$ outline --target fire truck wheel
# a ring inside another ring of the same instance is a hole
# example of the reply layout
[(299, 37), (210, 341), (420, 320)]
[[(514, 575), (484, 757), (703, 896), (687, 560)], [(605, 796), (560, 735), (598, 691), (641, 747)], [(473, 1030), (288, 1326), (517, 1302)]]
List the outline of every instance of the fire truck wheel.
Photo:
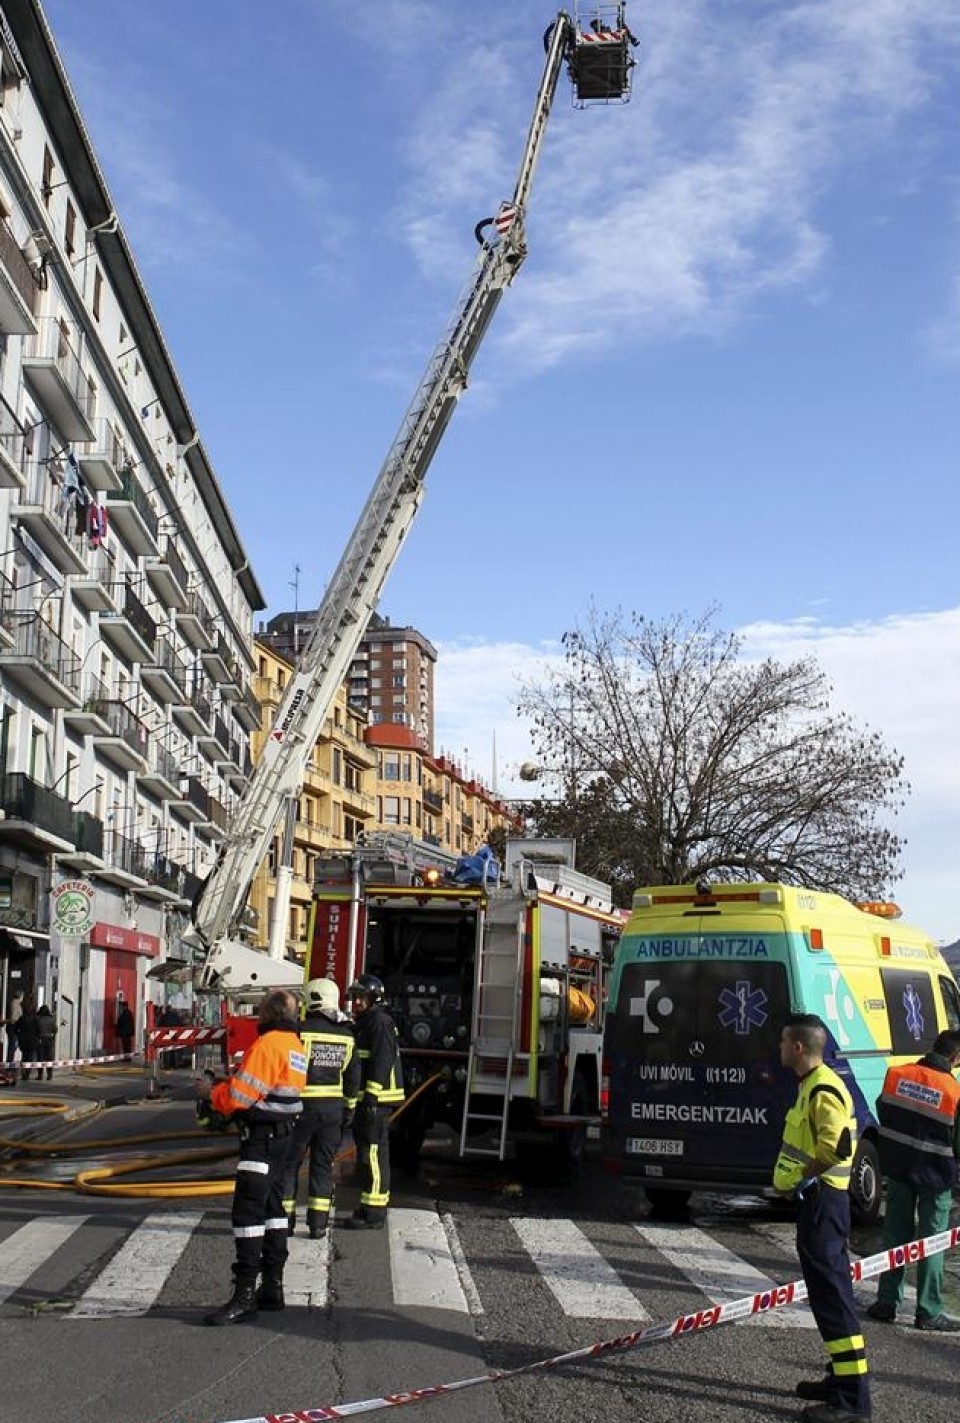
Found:
[(874, 1224), (878, 1218), (881, 1206), (881, 1176), (878, 1151), (874, 1141), (864, 1137), (860, 1142), (853, 1163), (850, 1187), (851, 1213), (854, 1224), (862, 1226)]
[(674, 1190), (663, 1188), (656, 1188), (645, 1185), (644, 1190), (654, 1215), (661, 1220), (682, 1221), (688, 1219), (688, 1209), (691, 1191)]
[[(582, 1163), (586, 1151), (587, 1135), (587, 1128), (584, 1123), (570, 1128), (558, 1128), (556, 1135), (556, 1152), (560, 1166), (569, 1170), (578, 1168)], [(586, 1116), (589, 1111), (588, 1091), (582, 1074), (577, 1073), (574, 1078), (570, 1106), (570, 1114), (574, 1116)]]

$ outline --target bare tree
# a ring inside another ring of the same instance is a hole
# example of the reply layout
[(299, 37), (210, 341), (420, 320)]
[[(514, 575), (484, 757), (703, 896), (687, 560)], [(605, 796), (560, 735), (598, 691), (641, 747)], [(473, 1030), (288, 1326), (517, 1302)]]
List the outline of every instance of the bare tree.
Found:
[(688, 624), (678, 616), (656, 624), (637, 614), (605, 614), (593, 609), (583, 627), (564, 635), (565, 665), (541, 682), (524, 684), (518, 710), (529, 718), (542, 770), (561, 786), (558, 799), (533, 801), (526, 808), (539, 833), (577, 835), (579, 868), (611, 880), (622, 903), (635, 884), (686, 883), (705, 877), (721, 880), (776, 880), (840, 893), (855, 899), (878, 898), (899, 877), (902, 842), (884, 823), (904, 803), (903, 758), (885, 746), (879, 733), (858, 728), (847, 714), (830, 712), (828, 682), (812, 657), (788, 663), (743, 661), (739, 637), (718, 630), (712, 610)]

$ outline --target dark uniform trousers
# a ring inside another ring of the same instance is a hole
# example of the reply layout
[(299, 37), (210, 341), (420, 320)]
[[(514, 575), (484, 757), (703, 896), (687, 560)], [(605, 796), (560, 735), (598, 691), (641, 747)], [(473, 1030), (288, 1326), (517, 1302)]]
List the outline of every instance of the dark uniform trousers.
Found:
[(358, 1175), (361, 1208), (368, 1217), (385, 1214), (389, 1204), (390, 1190), (389, 1119), (394, 1108), (393, 1104), (372, 1109), (366, 1108), (361, 1103), (356, 1112), (353, 1124), (353, 1135), (357, 1151)]
[(283, 1208), (283, 1189), (294, 1144), (294, 1121), (288, 1120), (273, 1122), (256, 1121), (239, 1123), (240, 1151), (232, 1209), (232, 1223), (236, 1254), (235, 1274), (239, 1282), (253, 1280), (259, 1272), (282, 1272), (287, 1256), (287, 1218)]
[(798, 1205), (797, 1226), (797, 1249), (808, 1294), (808, 1301), (830, 1360), (834, 1398), (829, 1401), (855, 1414), (870, 1416), (871, 1408), (861, 1321), (855, 1308), (848, 1250), (850, 1211), (848, 1191), (821, 1182), (804, 1194)]
[(305, 1155), (309, 1151), (307, 1222), (310, 1229), (325, 1229), (328, 1224), (333, 1192), (333, 1164), (343, 1133), (344, 1104), (341, 1097), (330, 1100), (303, 1098), (303, 1111), (295, 1126), (293, 1151), (285, 1194), (285, 1205), (288, 1210), (294, 1210), (297, 1175)]

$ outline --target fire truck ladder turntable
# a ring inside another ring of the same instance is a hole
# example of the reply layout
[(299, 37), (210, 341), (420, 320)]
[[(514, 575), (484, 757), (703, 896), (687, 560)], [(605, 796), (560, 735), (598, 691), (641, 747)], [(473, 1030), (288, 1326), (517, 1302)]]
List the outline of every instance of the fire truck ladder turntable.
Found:
[(317, 612), (315, 625), (277, 714), (276, 721), (239, 804), (216, 863), (193, 908), (193, 939), (207, 951), (198, 986), (233, 990), (299, 982), (299, 968), (281, 958), (272, 943), (273, 958), (239, 940), (239, 924), (255, 873), (265, 856), (285, 805), (300, 792), (305, 768), (421, 500), (425, 476), (457, 402), (466, 387), (472, 363), (504, 291), (514, 279), (527, 253), (524, 224), (531, 185), (561, 69), (566, 61), (578, 105), (628, 99), (633, 63), (628, 50), (635, 42), (624, 22), (624, 4), (587, 6), (594, 19), (583, 25), (562, 10), (545, 36), (546, 60), (513, 197), (474, 229), (481, 248), (475, 272), (458, 303), (446, 334), (436, 347)]

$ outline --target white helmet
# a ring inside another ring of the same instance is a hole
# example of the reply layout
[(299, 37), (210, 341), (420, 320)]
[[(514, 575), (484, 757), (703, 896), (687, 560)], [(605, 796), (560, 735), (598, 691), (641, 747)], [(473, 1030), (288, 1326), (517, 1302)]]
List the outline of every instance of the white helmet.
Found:
[(340, 997), (339, 990), (335, 982), (328, 978), (312, 979), (307, 983), (305, 993), (305, 1005), (307, 1013), (318, 1012), (333, 1015), (337, 1013), (340, 1005)]

